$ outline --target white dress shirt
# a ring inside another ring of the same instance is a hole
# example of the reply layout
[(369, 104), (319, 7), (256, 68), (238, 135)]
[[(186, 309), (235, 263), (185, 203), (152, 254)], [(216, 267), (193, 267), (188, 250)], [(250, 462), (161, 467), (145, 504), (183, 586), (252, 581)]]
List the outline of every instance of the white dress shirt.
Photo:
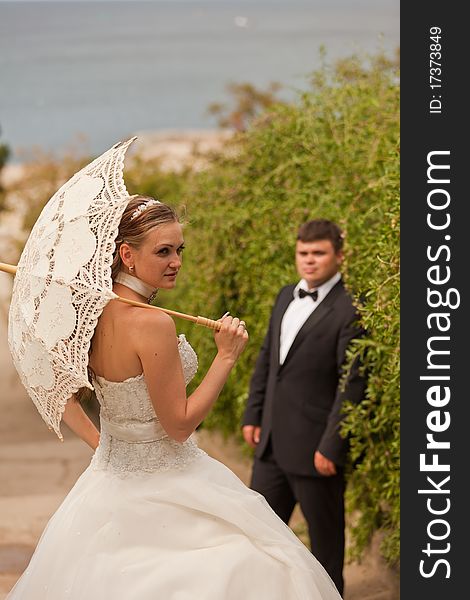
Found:
[[(320, 286), (309, 290), (307, 283), (305, 279), (300, 280), (293, 292), (294, 298), (287, 308), (281, 323), (280, 340), (280, 364), (283, 364), (291, 346), (298, 333), (306, 321), (322, 301), (341, 278), (341, 274), (338, 272), (331, 278)], [(311, 297), (307, 296), (300, 298), (298, 292), (301, 287), (306, 291), (312, 291), (315, 289), (318, 291), (318, 298), (314, 302)]]

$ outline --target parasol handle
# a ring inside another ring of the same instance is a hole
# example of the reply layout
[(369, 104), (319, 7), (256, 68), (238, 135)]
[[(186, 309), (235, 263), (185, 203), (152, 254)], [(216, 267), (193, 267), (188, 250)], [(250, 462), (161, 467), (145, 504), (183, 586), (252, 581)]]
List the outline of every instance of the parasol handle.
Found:
[(197, 317), (168, 309), (159, 307), (149, 304), (147, 304), (117, 296), (115, 300), (134, 306), (149, 309), (159, 310), (169, 315), (191, 321), (196, 324), (201, 325), (214, 330), (219, 331), (221, 326), (221, 322), (199, 316)]
[(12, 265), (0, 262), (0, 271), (3, 271), (10, 274), (15, 275), (17, 270), (17, 266), (16, 265)]
[[(196, 324), (201, 325), (219, 332), (221, 326), (220, 322), (200, 316), (197, 317), (168, 309), (155, 306), (123, 298), (119, 296), (115, 299), (124, 303), (135, 306), (149, 309), (160, 310), (172, 316), (180, 318), (194, 322)], [(0, 270), (15, 276), (17, 270), (17, 266), (0, 262)]]

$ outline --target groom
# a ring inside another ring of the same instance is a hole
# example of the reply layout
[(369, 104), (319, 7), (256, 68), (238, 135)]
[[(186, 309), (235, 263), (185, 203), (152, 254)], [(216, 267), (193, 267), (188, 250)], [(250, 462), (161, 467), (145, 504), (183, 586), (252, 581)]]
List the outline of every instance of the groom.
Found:
[(343, 590), (344, 534), (344, 467), (348, 443), (339, 433), (343, 399), (358, 403), (364, 394), (364, 382), (355, 364), (343, 391), (340, 382), (346, 349), (352, 339), (362, 334), (351, 298), (344, 287), (339, 270), (343, 259), (341, 230), (334, 222), (318, 219), (303, 224), (298, 231), (296, 246), (296, 266), (301, 281), (281, 289), (274, 305), (267, 333), (259, 354), (251, 381), (249, 397), (243, 420), (243, 435), (248, 444), (256, 448), (251, 487), (263, 495), (276, 513), (287, 523), (298, 501), (308, 524), (312, 552), (325, 568), (342, 594)]

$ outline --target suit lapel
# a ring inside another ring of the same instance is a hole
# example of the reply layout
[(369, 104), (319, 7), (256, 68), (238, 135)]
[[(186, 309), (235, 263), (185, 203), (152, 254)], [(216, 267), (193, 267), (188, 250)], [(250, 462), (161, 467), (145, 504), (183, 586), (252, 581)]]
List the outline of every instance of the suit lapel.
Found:
[(287, 308), (293, 299), (293, 291), (296, 285), (292, 285), (285, 288), (285, 292), (279, 300), (273, 315), (274, 319), (273, 326), (273, 350), (277, 366), (279, 366), (280, 342), (280, 332), (282, 319)]
[[(288, 362), (297, 349), (312, 330), (332, 309), (335, 301), (344, 288), (342, 281), (340, 280), (332, 289), (319, 305), (312, 313), (301, 328), (293, 342), (283, 363), (280, 367), (280, 370)], [(280, 323), (279, 326), (278, 345), (279, 347), (280, 331)]]

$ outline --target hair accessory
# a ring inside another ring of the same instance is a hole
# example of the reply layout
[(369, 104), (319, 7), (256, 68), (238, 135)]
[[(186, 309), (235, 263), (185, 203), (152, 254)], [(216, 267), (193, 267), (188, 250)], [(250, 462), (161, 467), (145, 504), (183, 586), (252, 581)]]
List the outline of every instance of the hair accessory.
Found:
[(161, 202), (152, 198), (142, 204), (137, 207), (137, 208), (132, 214), (130, 221), (134, 220), (137, 217), (151, 206), (158, 204), (161, 204)]

